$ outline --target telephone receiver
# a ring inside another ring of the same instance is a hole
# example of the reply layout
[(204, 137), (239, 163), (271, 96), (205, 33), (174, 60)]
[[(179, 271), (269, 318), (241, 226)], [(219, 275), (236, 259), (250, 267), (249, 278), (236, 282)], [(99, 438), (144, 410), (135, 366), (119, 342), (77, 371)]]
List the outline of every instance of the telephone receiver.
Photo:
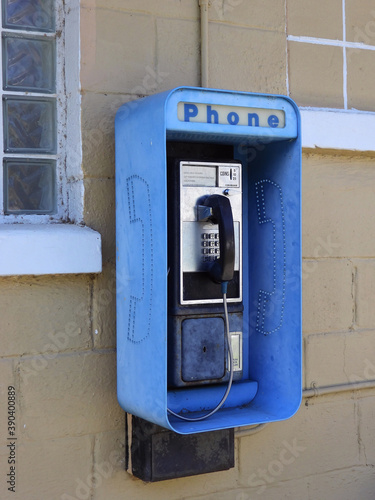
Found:
[(203, 205), (198, 205), (198, 221), (209, 221), (219, 226), (219, 239), (220, 257), (213, 262), (209, 270), (209, 274), (212, 280), (216, 283), (228, 282), (232, 280), (234, 275), (235, 251), (235, 242), (233, 217), (230, 200), (224, 195), (213, 194), (207, 197), (204, 201)]

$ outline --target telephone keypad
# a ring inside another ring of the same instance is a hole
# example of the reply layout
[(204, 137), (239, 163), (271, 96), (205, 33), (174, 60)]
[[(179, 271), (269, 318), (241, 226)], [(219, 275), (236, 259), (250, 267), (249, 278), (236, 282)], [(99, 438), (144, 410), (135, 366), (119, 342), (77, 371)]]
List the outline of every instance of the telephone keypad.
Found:
[(204, 232), (201, 234), (202, 238), (202, 258), (203, 262), (212, 262), (220, 257), (220, 252), (219, 245), (220, 245), (218, 232)]

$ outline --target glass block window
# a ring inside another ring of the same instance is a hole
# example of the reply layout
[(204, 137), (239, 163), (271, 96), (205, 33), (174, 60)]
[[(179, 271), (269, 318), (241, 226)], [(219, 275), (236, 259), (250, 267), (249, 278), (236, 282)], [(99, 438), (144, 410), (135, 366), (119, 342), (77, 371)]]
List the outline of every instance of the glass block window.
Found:
[(1, 0), (2, 84), (2, 97), (1, 101), (3, 138), (2, 159), (3, 168), (2, 211), (4, 215), (14, 216), (26, 214), (45, 215), (53, 215), (57, 212), (56, 192), (56, 170), (58, 162), (58, 101), (60, 106), (62, 101), (57, 78), (57, 43), (61, 35), (61, 29), (57, 38), (57, 0)]
[(26, 91), (32, 90), (36, 92), (54, 93), (56, 88), (55, 81), (55, 40), (35, 37), (31, 38), (15, 36), (3, 34), (3, 78), (5, 90)]
[(10, 159), (4, 161), (4, 171), (5, 185), (4, 199), (8, 214), (15, 214), (20, 212), (25, 213), (37, 214), (42, 213), (52, 213), (55, 209), (55, 162), (52, 160), (24, 160)]
[(3, 23), (3, 27), (13, 29), (36, 31), (53, 32), (55, 29), (55, 0), (2, 0)]
[(4, 138), (4, 151), (14, 153), (27, 153), (31, 155), (41, 153), (49, 153), (54, 154), (56, 151), (56, 135), (55, 131), (56, 113), (55, 114), (56, 103), (54, 99), (27, 97), (21, 96), (19, 97), (7, 96), (3, 98)]

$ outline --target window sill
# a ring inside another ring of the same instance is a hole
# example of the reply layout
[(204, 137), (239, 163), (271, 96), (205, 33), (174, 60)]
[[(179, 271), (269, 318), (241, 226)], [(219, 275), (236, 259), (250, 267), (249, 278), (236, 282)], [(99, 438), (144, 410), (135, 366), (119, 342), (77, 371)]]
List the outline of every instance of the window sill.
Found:
[(63, 274), (92, 273), (99, 273), (102, 269), (101, 236), (98, 232), (88, 228), (67, 224), (5, 224), (0, 226), (0, 276), (25, 275)]
[(362, 112), (354, 110), (327, 110), (312, 108), (300, 108), (302, 125), (302, 148), (309, 148), (332, 149), (351, 151), (375, 151), (375, 144), (373, 134), (375, 127), (375, 113), (366, 112)]

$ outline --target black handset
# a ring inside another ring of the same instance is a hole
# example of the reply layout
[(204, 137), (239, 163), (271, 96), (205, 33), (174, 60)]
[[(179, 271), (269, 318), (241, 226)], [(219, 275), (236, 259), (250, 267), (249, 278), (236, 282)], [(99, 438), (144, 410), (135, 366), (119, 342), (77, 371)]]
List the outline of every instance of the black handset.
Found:
[[(233, 216), (230, 202), (228, 198), (223, 195), (214, 194), (207, 197), (204, 202), (204, 207), (211, 208), (210, 214), (203, 220), (210, 220), (213, 224), (217, 224), (219, 228), (219, 243), (220, 257), (213, 262), (209, 270), (209, 274), (213, 281), (217, 283), (230, 282), (233, 278), (234, 274), (235, 252), (235, 242)], [(201, 212), (198, 206), (198, 214)], [(202, 220), (198, 215), (199, 220)]]

